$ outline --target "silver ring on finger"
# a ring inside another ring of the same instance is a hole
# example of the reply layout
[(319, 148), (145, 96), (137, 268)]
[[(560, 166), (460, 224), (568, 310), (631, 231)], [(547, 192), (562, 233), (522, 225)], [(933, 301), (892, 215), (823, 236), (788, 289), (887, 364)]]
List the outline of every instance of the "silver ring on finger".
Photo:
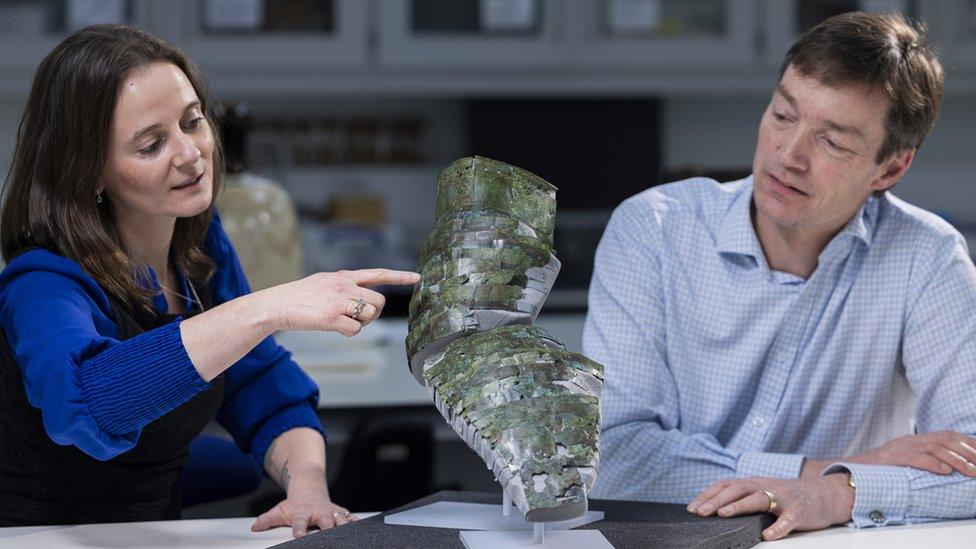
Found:
[(356, 302), (355, 306), (350, 317), (354, 320), (359, 320), (359, 316), (362, 312), (366, 305), (366, 301), (361, 295)]

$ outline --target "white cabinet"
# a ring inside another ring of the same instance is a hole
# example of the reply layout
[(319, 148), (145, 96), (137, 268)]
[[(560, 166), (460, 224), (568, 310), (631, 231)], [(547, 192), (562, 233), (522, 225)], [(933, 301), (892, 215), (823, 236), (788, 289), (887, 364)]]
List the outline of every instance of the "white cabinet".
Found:
[(571, 3), (564, 0), (381, 0), (377, 5), (377, 60), (380, 67), (441, 68), (463, 69), (491, 67), (510, 68), (538, 67), (564, 63), (566, 59), (566, 4)]
[(897, 11), (910, 18), (923, 18), (928, 22), (930, 27), (936, 26), (936, 4), (950, 4), (958, 0), (773, 0), (765, 2), (764, 46), (764, 58), (769, 69), (778, 70), (790, 46), (801, 34), (827, 18), (845, 12), (857, 10), (876, 12), (886, 12)]
[(174, 2), (143, 0), (0, 0), (0, 94), (23, 95), (41, 58), (72, 29), (66, 15), (71, 6), (97, 6), (103, 14), (121, 10), (121, 19), (160, 35), (185, 49), (204, 71), (220, 97), (304, 97), (420, 94), (424, 95), (610, 93), (651, 94), (709, 90), (755, 92), (768, 89), (787, 50), (799, 34), (829, 16), (855, 9), (878, 11), (895, 9), (928, 22), (934, 42), (945, 51), (943, 58), (952, 78), (951, 91), (976, 89), (976, 0), (185, 0)]
[(21, 1), (0, 1), (0, 75), (4, 76), (0, 81), (0, 89), (19, 88), (19, 92), (24, 92), (37, 67), (46, 54), (63, 38), (78, 28), (96, 23), (129, 23), (156, 32), (150, 12), (151, 6), (148, 0), (38, 0), (33, 2)]
[(566, 3), (566, 8), (573, 11), (568, 18), (573, 24), (573, 42), (578, 50), (573, 62), (587, 67), (643, 67), (700, 69), (705, 67), (734, 69), (756, 65), (755, 35), (757, 30), (756, 0), (575, 0)]
[(315, 75), (333, 68), (361, 68), (367, 63), (367, 39), (368, 3), (362, 0), (192, 0), (178, 3), (177, 41), (208, 75), (225, 75), (273, 79), (275, 74), (287, 76)]
[(509, 68), (539, 67), (552, 71), (590, 70), (596, 67), (620, 68), (625, 67), (661, 68), (670, 67), (743, 67), (755, 64), (756, 0), (403, 0), (381, 3), (378, 12), (378, 61), (381, 66), (432, 68), (444, 67), (463, 68), (494, 66)]

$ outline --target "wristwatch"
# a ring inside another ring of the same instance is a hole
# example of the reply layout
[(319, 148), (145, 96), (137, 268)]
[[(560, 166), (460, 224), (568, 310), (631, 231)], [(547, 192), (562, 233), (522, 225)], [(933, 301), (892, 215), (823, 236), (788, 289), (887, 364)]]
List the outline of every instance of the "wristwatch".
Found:
[(856, 490), (856, 484), (853, 475), (850, 471), (846, 471), (847, 483), (847, 485)]

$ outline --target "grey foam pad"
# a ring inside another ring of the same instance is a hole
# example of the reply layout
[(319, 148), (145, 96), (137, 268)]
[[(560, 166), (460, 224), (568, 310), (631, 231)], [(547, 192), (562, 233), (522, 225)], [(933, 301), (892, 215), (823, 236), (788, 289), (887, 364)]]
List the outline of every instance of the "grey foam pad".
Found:
[[(606, 519), (578, 528), (583, 529), (598, 529), (615, 548), (688, 548), (719, 549), (752, 547), (761, 541), (761, 531), (773, 523), (774, 517), (768, 514), (753, 515), (728, 519), (713, 517), (703, 518), (688, 513), (683, 505), (642, 502), (630, 502), (590, 499), (589, 509), (603, 511)], [(439, 501), (448, 501), (501, 504), (501, 495), (471, 492), (442, 491), (401, 507), (370, 518), (329, 530), (317, 532), (274, 546), (291, 549), (332, 548), (406, 548), (410, 547), (437, 548), (463, 548), (457, 529), (385, 525), (383, 516)]]

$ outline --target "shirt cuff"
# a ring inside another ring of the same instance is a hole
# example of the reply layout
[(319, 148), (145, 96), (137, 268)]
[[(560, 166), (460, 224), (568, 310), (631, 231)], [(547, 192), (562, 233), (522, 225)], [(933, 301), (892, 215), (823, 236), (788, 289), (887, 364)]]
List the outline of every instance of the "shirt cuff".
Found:
[(855, 483), (855, 502), (852, 514), (852, 521), (856, 527), (870, 527), (901, 524), (905, 523), (905, 518), (909, 500), (909, 488), (910, 476), (906, 468), (894, 466), (858, 464), (840, 462), (829, 465), (821, 475), (849, 471)]
[(268, 419), (257, 432), (252, 440), (250, 452), (252, 457), (262, 470), (266, 453), (272, 442), (281, 434), (290, 429), (302, 427), (309, 427), (319, 432), (325, 438), (324, 430), (315, 411), (309, 402), (305, 402), (284, 409)]
[(753, 477), (769, 477), (794, 479), (800, 476), (805, 457), (800, 454), (790, 454), (746, 451), (739, 456), (736, 468), (736, 478)]
[(107, 433), (118, 435), (138, 430), (184, 403), (201, 391), (211, 387), (200, 376), (187, 355), (180, 331), (180, 318), (166, 325), (146, 332), (102, 351), (87, 361), (81, 361), (82, 351), (76, 351), (72, 357), (78, 365), (77, 378), (84, 399), (99, 429)]

